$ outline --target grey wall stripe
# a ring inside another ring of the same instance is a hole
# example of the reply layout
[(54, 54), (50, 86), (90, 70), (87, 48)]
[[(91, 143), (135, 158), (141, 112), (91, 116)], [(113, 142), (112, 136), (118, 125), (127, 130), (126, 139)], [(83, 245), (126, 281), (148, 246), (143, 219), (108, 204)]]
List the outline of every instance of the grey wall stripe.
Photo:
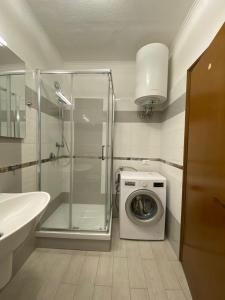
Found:
[(161, 123), (171, 118), (184, 111), (185, 111), (186, 95), (186, 93), (182, 95), (176, 100), (171, 104), (165, 107), (160, 111), (153, 111), (151, 115), (146, 117), (143, 111), (116, 111), (115, 114), (115, 122), (138, 123), (136, 122), (143, 123)]
[[(38, 161), (36, 160), (34, 161), (33, 161), (17, 164), (12, 165), (4, 167), (0, 167), (0, 174), (12, 171), (16, 171), (16, 170), (28, 167), (33, 166), (38, 164)], [(65, 158), (69, 158), (66, 156), (60, 156), (56, 158), (49, 158), (43, 159), (42, 158), (41, 163), (45, 163), (55, 161), (59, 159)]]
[(176, 100), (171, 104), (164, 109), (161, 113), (161, 122), (163, 122), (171, 118), (184, 111), (185, 111), (186, 95), (186, 93), (182, 95)]
[[(183, 168), (183, 166), (176, 163), (171, 162), (158, 158), (150, 158), (128, 157), (113, 157), (113, 160), (117, 160), (134, 161), (141, 161), (145, 160), (162, 162), (163, 163), (174, 167), (182, 170)], [(0, 167), (0, 173), (4, 173), (17, 170), (20, 169), (36, 165), (38, 164), (38, 161), (32, 161), (28, 162), (19, 164), (16, 164), (4, 167)], [(78, 155), (80, 156), (75, 156), (72, 158), (87, 159), (97, 159), (101, 160), (102, 158), (99, 156), (82, 156)], [(69, 158), (69, 156), (63, 155), (55, 159), (45, 158), (47, 159), (42, 159), (41, 162), (44, 163), (53, 161), (64, 158)]]
[(115, 114), (115, 122), (119, 122), (131, 123), (129, 122), (136, 123), (160, 123), (161, 121), (161, 112), (153, 112), (151, 116), (150, 117), (146, 117), (143, 111), (116, 111)]
[(140, 161), (144, 160), (155, 161), (161, 162), (163, 163), (179, 169), (183, 170), (183, 165), (178, 164), (176, 163), (170, 162), (166, 160), (159, 158), (145, 158), (129, 157), (113, 157), (113, 160), (123, 160)]
[[(163, 109), (162, 107), (160, 111), (153, 111), (150, 117), (146, 116), (143, 111), (115, 111), (115, 122), (122, 123), (160, 123), (165, 121), (177, 115), (185, 110), (186, 92), (171, 104), (167, 106)], [(46, 98), (42, 96), (42, 102), (41, 111), (47, 114), (58, 118), (58, 106), (50, 101)], [(26, 87), (26, 102), (32, 102), (32, 108), (38, 109), (37, 102), (37, 93), (27, 86)], [(70, 118), (70, 112), (67, 110), (65, 110), (64, 115), (64, 120), (69, 122)], [(102, 117), (104, 122), (106, 119), (106, 113), (104, 112)]]
[[(59, 118), (59, 109), (57, 105), (50, 101), (45, 97), (41, 97), (41, 112), (42, 112), (54, 117)], [(37, 110), (38, 108), (38, 100), (37, 93), (33, 90), (30, 87), (26, 86), (25, 93), (26, 103), (31, 103), (31, 107)]]
[(113, 157), (114, 160), (125, 160), (140, 161), (144, 160), (155, 161), (160, 161), (160, 158), (146, 158), (130, 157)]

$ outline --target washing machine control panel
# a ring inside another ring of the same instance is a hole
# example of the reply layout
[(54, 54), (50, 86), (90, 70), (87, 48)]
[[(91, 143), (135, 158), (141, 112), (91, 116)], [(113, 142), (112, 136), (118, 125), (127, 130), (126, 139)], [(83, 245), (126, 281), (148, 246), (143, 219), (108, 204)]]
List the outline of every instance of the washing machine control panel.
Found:
[(129, 187), (133, 187), (149, 189), (154, 187), (155, 188), (163, 188), (164, 186), (164, 182), (157, 181), (153, 182), (143, 181), (138, 181), (126, 180), (124, 183), (125, 186)]
[(125, 186), (134, 186), (137, 184), (133, 181), (125, 181)]
[(164, 183), (162, 182), (154, 182), (153, 185), (153, 187), (164, 187)]

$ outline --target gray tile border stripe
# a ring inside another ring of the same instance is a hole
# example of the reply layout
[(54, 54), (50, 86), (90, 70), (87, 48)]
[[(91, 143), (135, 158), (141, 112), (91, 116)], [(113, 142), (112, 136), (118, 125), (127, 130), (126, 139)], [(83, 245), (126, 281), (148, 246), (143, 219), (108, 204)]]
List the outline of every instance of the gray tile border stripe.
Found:
[[(150, 158), (146, 157), (142, 158), (136, 157), (113, 157), (113, 160), (140, 161), (144, 160), (155, 161), (161, 162), (179, 169), (183, 170), (183, 166), (176, 163), (171, 162), (164, 160), (160, 158)], [(20, 169), (36, 165), (38, 164), (38, 161), (32, 161), (28, 162), (19, 164), (16, 164), (4, 167), (0, 167), (0, 173), (4, 173), (17, 170), (18, 169)], [(73, 158), (93, 159), (97, 159), (101, 160), (101, 156), (86, 156), (76, 155), (78, 156), (73, 156)], [(55, 159), (45, 158), (47, 159), (42, 159), (42, 163), (53, 161), (64, 158), (69, 158), (69, 156), (63, 155)]]
[(186, 96), (186, 92), (177, 99), (171, 104), (166, 106), (159, 111), (153, 111), (152, 113), (149, 117), (144, 115), (144, 112), (140, 110), (141, 111), (116, 111), (115, 114), (115, 122), (122, 123), (161, 123), (171, 118), (184, 111), (185, 111)]
[(175, 163), (164, 160), (165, 159), (160, 159), (159, 161), (166, 164), (174, 167), (179, 169), (183, 170), (183, 165), (182, 165)]
[(183, 170), (183, 165), (178, 164), (176, 163), (170, 162), (160, 158), (145, 158), (129, 157), (115, 157), (112, 159), (117, 160), (125, 160), (140, 161), (144, 160), (155, 161), (161, 162), (168, 165), (172, 166), (179, 169)]
[[(142, 110), (134, 111), (115, 111), (115, 122), (118, 123), (161, 123), (171, 118), (184, 111), (185, 111), (186, 93), (184, 93), (177, 99), (171, 104), (163, 108), (159, 111), (153, 111), (150, 117), (144, 115), (144, 113)], [(53, 103), (46, 98), (42, 97), (42, 102), (41, 110), (42, 112), (52, 116), (58, 118), (58, 106)], [(31, 87), (26, 86), (26, 102), (32, 102), (32, 108), (38, 109), (37, 100), (37, 93), (30, 88)], [(64, 120), (69, 122), (70, 118), (70, 111), (65, 110), (64, 115)], [(107, 120), (106, 119), (106, 112), (103, 113), (103, 121)]]
[[(33, 166), (38, 164), (38, 161), (36, 160), (34, 161), (32, 161), (19, 164), (16, 164), (4, 167), (0, 167), (0, 174), (3, 173), (14, 171), (16, 171), (16, 170), (28, 167)], [(67, 158), (67, 156), (60, 156), (60, 157), (53, 159), (49, 158), (43, 159), (42, 158), (41, 163), (44, 163), (59, 160), (57, 159)]]
[(112, 158), (115, 160), (125, 160), (140, 161), (144, 160), (155, 161), (160, 161), (160, 158), (147, 158), (131, 157), (116, 157), (116, 156)]
[[(41, 99), (41, 112), (57, 118), (59, 118), (59, 110), (58, 106), (50, 101), (45, 97), (42, 96)], [(36, 91), (32, 90), (30, 87), (26, 86), (25, 93), (25, 95), (26, 103), (30, 102), (31, 104), (31, 108), (38, 110), (38, 99)]]
[(157, 111), (152, 113), (150, 117), (144, 116), (144, 112), (142, 111), (115, 111), (115, 122), (118, 123), (160, 123), (161, 121), (161, 112)]
[(161, 122), (163, 122), (171, 118), (184, 111), (185, 111), (186, 97), (186, 93), (185, 93), (182, 95), (176, 100), (171, 104), (166, 107), (161, 113)]

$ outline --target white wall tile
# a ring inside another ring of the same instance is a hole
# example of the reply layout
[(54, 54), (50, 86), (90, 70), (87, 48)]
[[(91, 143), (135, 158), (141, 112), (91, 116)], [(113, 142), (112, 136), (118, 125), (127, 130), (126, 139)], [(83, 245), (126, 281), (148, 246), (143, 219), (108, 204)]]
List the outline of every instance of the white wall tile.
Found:
[(181, 216), (182, 196), (182, 189), (183, 171), (179, 169), (169, 165), (162, 163), (160, 163), (160, 173), (166, 177), (167, 179), (167, 207), (179, 223), (181, 222)]
[(162, 123), (161, 128), (161, 158), (174, 163), (183, 164), (183, 160), (184, 138), (184, 134), (185, 116), (185, 112), (183, 112), (169, 119)]
[(115, 126), (114, 151), (114, 156), (137, 157), (148, 157), (155, 158), (159, 157), (160, 153), (160, 124), (156, 123), (116, 123)]
[(21, 172), (22, 172), (22, 192), (29, 192), (36, 191), (37, 189), (37, 166), (29, 166), (31, 167), (23, 168)]

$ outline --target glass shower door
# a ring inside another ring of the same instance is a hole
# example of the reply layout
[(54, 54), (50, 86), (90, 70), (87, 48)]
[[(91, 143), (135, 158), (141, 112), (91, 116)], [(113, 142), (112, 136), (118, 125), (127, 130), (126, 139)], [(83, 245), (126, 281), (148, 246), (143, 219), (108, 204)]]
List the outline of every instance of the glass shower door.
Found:
[(74, 134), (73, 138), (74, 142), (73, 167), (73, 179), (72, 183), (73, 187), (72, 198), (72, 229), (90, 231), (105, 231), (107, 223), (105, 216), (108, 199), (108, 183), (107, 179), (108, 175), (108, 142), (109, 122), (108, 118), (109, 98), (108, 92), (109, 84), (107, 75), (92, 75), (78, 75), (74, 76), (74, 93), (75, 97), (74, 108)]
[(41, 157), (40, 172), (40, 189), (49, 193), (51, 197), (51, 200), (45, 213), (42, 218), (40, 229), (49, 230), (70, 230), (70, 171), (71, 159), (70, 160), (71, 139), (70, 129), (71, 121), (70, 114), (71, 106), (65, 105), (56, 94), (57, 88), (60, 88), (65, 96), (70, 99), (71, 90), (70, 89), (71, 75), (65, 74), (41, 74), (40, 79), (40, 128), (39, 128), (41, 137), (40, 142), (40, 153)]

